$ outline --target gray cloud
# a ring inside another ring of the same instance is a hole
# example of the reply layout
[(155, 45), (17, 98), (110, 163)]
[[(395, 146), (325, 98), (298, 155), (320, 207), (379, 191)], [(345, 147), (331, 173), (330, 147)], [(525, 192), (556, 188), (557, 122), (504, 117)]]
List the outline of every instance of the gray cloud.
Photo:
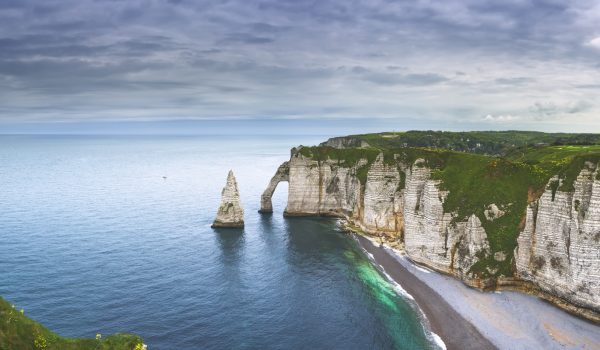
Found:
[(594, 105), (591, 103), (587, 101), (578, 101), (568, 106), (567, 105), (566, 112), (570, 114), (575, 114), (584, 112), (588, 111), (592, 109)]
[(558, 118), (567, 115), (577, 114), (592, 110), (594, 106), (593, 104), (587, 101), (583, 100), (576, 101), (570, 101), (562, 105), (558, 105), (553, 102), (536, 102), (529, 108), (535, 118), (538, 120), (544, 120), (554, 118)]
[(591, 103), (597, 96), (600, 51), (594, 44), (600, 29), (600, 5), (590, 1), (513, 1), (450, 0), (442, 2), (410, 2), (381, 0), (331, 1), (287, 0), (171, 1), (55, 0), (5, 0), (0, 3), (0, 123), (15, 120), (47, 120), (100, 118), (119, 119), (218, 118), (235, 117), (328, 118), (367, 116), (384, 118), (421, 117), (433, 120), (480, 121), (483, 115), (494, 121), (522, 122), (534, 120), (594, 123), (599, 107)]
[(535, 80), (534, 78), (528, 77), (515, 77), (511, 78), (499, 78), (495, 80), (495, 83), (501, 85), (522, 85), (534, 82)]
[(364, 79), (370, 82), (381, 85), (393, 85), (418, 86), (427, 86), (436, 84), (447, 81), (448, 79), (440, 74), (430, 73), (398, 74), (392, 74), (385, 72), (370, 72), (362, 74)]
[(218, 42), (218, 44), (235, 44), (239, 43), (250, 44), (263, 44), (272, 43), (274, 40), (271, 38), (244, 33), (237, 33), (228, 35), (223, 39)]

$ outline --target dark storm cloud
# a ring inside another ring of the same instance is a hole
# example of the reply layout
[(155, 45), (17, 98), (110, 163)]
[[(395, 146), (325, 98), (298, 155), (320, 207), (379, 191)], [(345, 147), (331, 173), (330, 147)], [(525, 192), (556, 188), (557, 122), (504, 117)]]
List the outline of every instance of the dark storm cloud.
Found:
[(355, 1), (263, 0), (253, 1), (129, 0), (2, 0), (0, 8), (0, 120), (58, 120), (63, 113), (70, 118), (151, 118), (263, 117), (267, 114), (277, 117), (395, 117), (407, 114), (458, 120), (515, 115), (521, 120), (589, 118), (598, 108), (590, 103), (597, 88), (600, 53), (600, 5), (594, 1), (482, 1), (478, 0), (418, 1), (360, 0)]

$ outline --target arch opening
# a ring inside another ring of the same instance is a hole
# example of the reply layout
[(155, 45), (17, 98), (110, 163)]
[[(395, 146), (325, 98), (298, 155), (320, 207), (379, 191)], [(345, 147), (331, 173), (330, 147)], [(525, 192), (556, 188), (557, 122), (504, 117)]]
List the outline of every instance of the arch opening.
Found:
[(273, 213), (272, 201), (272, 197), (278, 184), (283, 181), (289, 182), (289, 162), (286, 161), (280, 165), (275, 174), (271, 179), (268, 186), (263, 193), (261, 197), (261, 207), (259, 211), (261, 213)]

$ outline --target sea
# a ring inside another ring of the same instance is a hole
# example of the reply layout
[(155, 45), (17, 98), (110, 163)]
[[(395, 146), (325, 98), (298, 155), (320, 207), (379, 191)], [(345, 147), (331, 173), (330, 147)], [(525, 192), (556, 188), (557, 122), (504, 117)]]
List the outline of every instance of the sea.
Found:
[[(341, 231), (335, 219), (282, 217), (287, 198), (287, 183), (281, 183), (273, 196), (274, 214), (259, 214), (260, 196), (280, 163), (289, 159), (291, 146), (319, 144), (324, 136), (243, 135), (237, 136), (107, 136), (7, 135), (0, 137), (0, 296), (24, 310), (25, 314), (64, 337), (92, 337), (122, 332), (140, 334), (149, 350), (168, 349), (435, 349), (436, 345), (418, 308), (380, 270), (351, 237)], [(230, 169), (235, 172), (245, 213), (245, 229), (211, 229), (220, 200), (220, 194)]]

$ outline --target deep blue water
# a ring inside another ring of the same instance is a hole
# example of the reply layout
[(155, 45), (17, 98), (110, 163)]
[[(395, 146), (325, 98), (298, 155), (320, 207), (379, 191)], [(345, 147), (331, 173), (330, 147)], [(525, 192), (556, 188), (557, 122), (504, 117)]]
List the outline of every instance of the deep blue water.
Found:
[[(273, 199), (275, 214), (267, 216), (258, 214), (260, 195), (279, 164), (288, 159), (290, 146), (322, 142), (322, 137), (235, 136), (155, 137), (0, 136), (0, 296), (25, 309), (26, 314), (64, 336), (92, 337), (97, 333), (131, 332), (141, 335), (151, 349), (426, 349), (432, 347), (412, 306), (396, 293), (351, 239), (337, 231), (334, 220), (313, 218), (283, 218), (287, 187), (281, 183)], [(235, 171), (246, 213), (246, 228), (242, 231), (216, 231), (210, 228), (229, 168)]]

